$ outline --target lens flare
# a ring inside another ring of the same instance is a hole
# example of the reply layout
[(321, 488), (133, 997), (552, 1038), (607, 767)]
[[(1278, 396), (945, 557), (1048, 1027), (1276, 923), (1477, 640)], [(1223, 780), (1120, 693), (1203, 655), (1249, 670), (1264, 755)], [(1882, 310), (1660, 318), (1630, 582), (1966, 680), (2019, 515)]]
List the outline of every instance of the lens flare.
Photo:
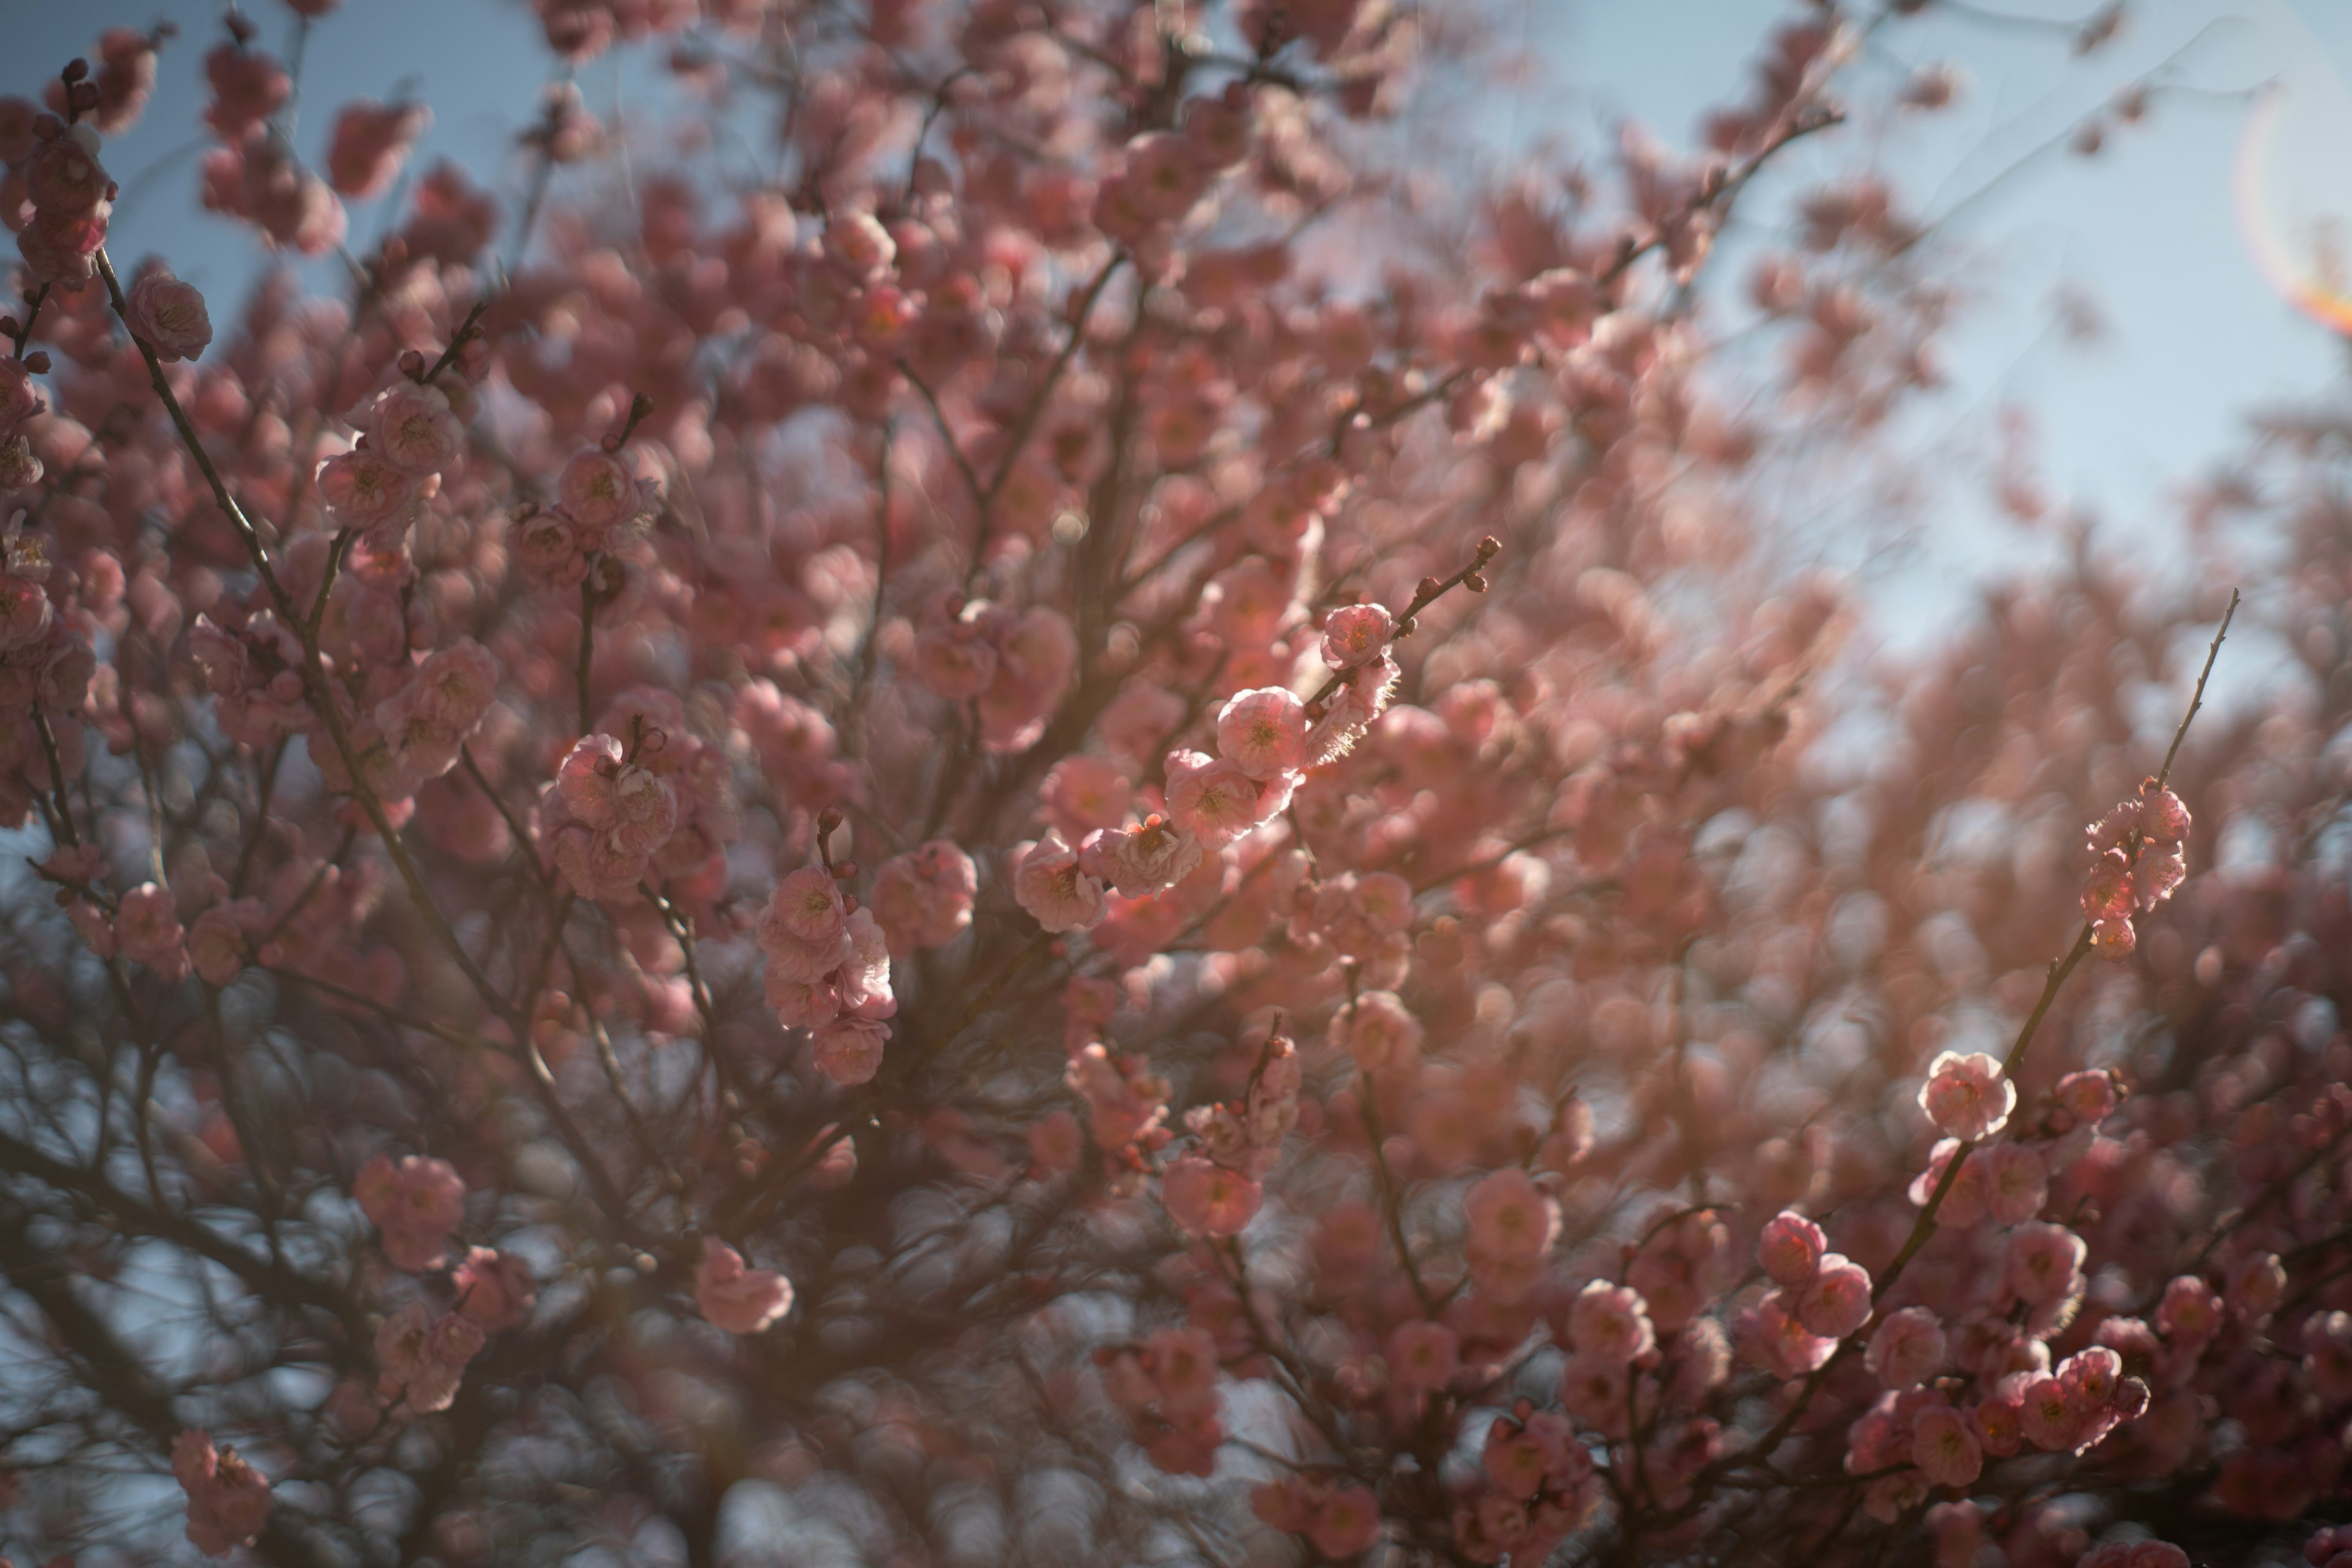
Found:
[(2346, 180), (2340, 150), (2352, 141), (2352, 101), (2336, 75), (2315, 55), (2262, 94), (2247, 118), (2232, 170), (2233, 205), (2241, 235), (2263, 277), (2295, 308), (2338, 332), (2352, 335), (2352, 278), (2345, 251), (2347, 215), (2352, 213), (2352, 181)]

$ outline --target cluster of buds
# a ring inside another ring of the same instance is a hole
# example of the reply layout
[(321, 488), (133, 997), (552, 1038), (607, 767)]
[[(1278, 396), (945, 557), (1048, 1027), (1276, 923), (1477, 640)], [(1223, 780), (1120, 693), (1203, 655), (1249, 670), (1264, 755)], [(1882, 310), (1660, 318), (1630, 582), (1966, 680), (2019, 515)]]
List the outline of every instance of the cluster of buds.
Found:
[[(867, 1082), (878, 1069), (889, 1033), (885, 1021), (897, 1014), (888, 940), (874, 914), (841, 890), (840, 882), (856, 872), (854, 865), (829, 861), (823, 867), (803, 867), (781, 879), (757, 929), (758, 942), (767, 959), (766, 997), (785, 1026), (812, 1028), (814, 1060), (820, 1071), (842, 1085)], [(824, 847), (841, 818), (830, 809), (820, 820), (818, 841)]]
[(1264, 1203), (1263, 1180), (1279, 1160), (1282, 1142), (1297, 1122), (1303, 1076), (1294, 1043), (1279, 1032), (1278, 1019), (1270, 1030), (1240, 1101), (1197, 1107), (1187, 1113), (1187, 1124), (1199, 1141), (1197, 1148), (1172, 1162), (1164, 1173), (1160, 1194), (1171, 1221), (1186, 1235), (1229, 1238), (1244, 1230)]
[(1490, 1488), (1457, 1509), (1453, 1522), (1456, 1543), (1469, 1559), (1481, 1563), (1543, 1561), (1554, 1547), (1590, 1520), (1600, 1500), (1602, 1487), (1590, 1451), (1563, 1416), (1533, 1409), (1528, 1401), (1520, 1400), (1511, 1415), (1497, 1417), (1490, 1426), (1481, 1458)]
[[(96, 125), (79, 121), (81, 111), (98, 107), (100, 93), (86, 61), (76, 58), (59, 73), (68, 106), (64, 119), (55, 112), (0, 113), (0, 158), (10, 166), (9, 188), (30, 205), (30, 215), (13, 205), (7, 219), (18, 231), (18, 247), (27, 271), (36, 283), (79, 289), (94, 277), (97, 253), (104, 243), (118, 187), (99, 160), (100, 138)], [(12, 100), (5, 108), (31, 107)]]
[(1175, 1136), (1166, 1123), (1171, 1086), (1165, 1078), (1153, 1074), (1143, 1056), (1112, 1052), (1099, 1041), (1074, 1045), (1065, 1080), (1085, 1105), (1089, 1136), (1102, 1153), (1106, 1176), (1116, 1192), (1139, 1187), (1152, 1157)]
[(441, 490), (442, 474), (457, 466), (464, 448), (465, 428), (446, 393), (431, 382), (402, 377), (350, 416), (361, 433), (352, 449), (325, 461), (318, 474), (318, 486), (337, 528), (362, 533), (370, 550), (382, 555), (396, 555), (430, 500)]
[(1093, 1353), (1108, 1394), (1132, 1421), (1138, 1439), (1153, 1464), (1167, 1473), (1208, 1476), (1224, 1436), (1218, 1414), (1221, 1363), (1216, 1339), (1201, 1328), (1167, 1328), (1153, 1332), (1139, 1345), (1100, 1348)]
[(0, 531), (0, 731), (20, 728), (15, 721), (36, 706), (53, 715), (69, 715), (80, 710), (95, 668), (94, 654), (69, 617), (57, 613), (47, 586), (51, 569), (38, 541), (23, 533), (21, 511)]
[(2179, 797), (2152, 777), (2142, 782), (2137, 795), (2121, 802), (2087, 829), (2089, 851), (2096, 858), (2081, 891), (2081, 906), (2093, 929), (2093, 947), (2104, 956), (2117, 960), (2129, 954), (2137, 944), (2132, 915), (2152, 910), (2170, 897), (2185, 878), (2184, 840), (2192, 822), (2189, 812)]
[[(547, 588), (566, 589), (578, 586), (594, 568), (637, 540), (660, 507), (658, 481), (638, 476), (627, 438), (652, 409), (651, 400), (640, 393), (633, 400), (629, 418), (622, 433), (608, 435), (597, 447), (578, 452), (568, 461), (559, 481), (560, 504), (530, 511), (517, 524), (517, 561), (531, 582)], [(599, 596), (608, 600), (617, 593), (618, 581), (598, 583)]]

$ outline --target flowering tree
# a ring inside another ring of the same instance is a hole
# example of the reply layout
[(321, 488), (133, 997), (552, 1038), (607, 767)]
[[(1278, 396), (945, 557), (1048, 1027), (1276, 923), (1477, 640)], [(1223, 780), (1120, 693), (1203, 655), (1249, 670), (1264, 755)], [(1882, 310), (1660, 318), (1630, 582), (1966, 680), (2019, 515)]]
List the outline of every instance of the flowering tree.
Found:
[[(2238, 600), (2170, 589), (2085, 536), (2053, 581), (1995, 593), (1958, 642), (1883, 689), (1843, 654), (1852, 590), (1801, 565), (1820, 474), (1899, 487), (1888, 423), (1925, 387), (1951, 301), (1932, 233), (1834, 132), (1940, 107), (1951, 79), (1885, 68), (1911, 4), (1806, 9), (1689, 157), (1630, 134), (1613, 159), (1451, 181), (1442, 84), (1476, 64), (1475, 14), (1370, 4), (541, 2), (555, 67), (514, 203), (405, 157), (425, 110), (362, 100), (294, 126), (295, 79), (238, 12), (208, 41), (204, 201), (275, 248), (347, 261), (347, 298), (264, 281), (229, 324), (164, 262), (110, 257), (108, 142), (142, 111), (167, 38), (121, 30), (0, 111), (23, 291), (0, 367), (0, 819), (15, 826), (0, 975), (0, 1540), (29, 1563), (253, 1553), (275, 1563), (1865, 1563), (2133, 1565), (2352, 1557), (2342, 1470), (2352, 1391), (2351, 822), (2352, 437), (2336, 421), (2280, 421), (2214, 501), (2208, 543), (2294, 664), (2276, 695), (2189, 731)], [(564, 85), (574, 64), (656, 38), (701, 121), (763, 139), (756, 183), (683, 153), (604, 192), (585, 176), (615, 139)], [(1747, 296), (1724, 295), (1717, 237), (1801, 140), (1824, 181), (1746, 243)], [(354, 250), (344, 204), (380, 203), (383, 239)]]

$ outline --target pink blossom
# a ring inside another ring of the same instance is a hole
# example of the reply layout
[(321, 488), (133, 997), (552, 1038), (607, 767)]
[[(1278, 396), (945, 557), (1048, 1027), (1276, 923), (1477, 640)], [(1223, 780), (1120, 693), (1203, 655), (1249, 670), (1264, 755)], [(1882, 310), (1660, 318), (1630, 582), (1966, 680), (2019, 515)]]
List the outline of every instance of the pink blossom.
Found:
[(1397, 1386), (1408, 1392), (1425, 1393), (1442, 1390), (1459, 1368), (1458, 1337), (1444, 1324), (1418, 1319), (1406, 1321), (1391, 1332), (1385, 1351), (1391, 1376)]
[(1260, 1183), (1200, 1155), (1184, 1155), (1170, 1164), (1162, 1183), (1162, 1198), (1171, 1220), (1185, 1234), (1215, 1237), (1237, 1236), (1258, 1212), (1265, 1192)]
[(1818, 1225), (1801, 1215), (1785, 1210), (1766, 1224), (1758, 1241), (1758, 1258), (1768, 1276), (1781, 1285), (1795, 1287), (1810, 1283), (1818, 1271), (1825, 1250), (1825, 1239)]
[(1797, 1292), (1795, 1311), (1807, 1330), (1826, 1339), (1839, 1339), (1855, 1331), (1866, 1321), (1872, 1310), (1871, 1281), (1867, 1271), (1837, 1253), (1825, 1254), (1812, 1280)]
[(1599, 1279), (1588, 1282), (1570, 1303), (1568, 1321), (1569, 1335), (1577, 1356), (1630, 1363), (1648, 1354), (1657, 1343), (1646, 1306), (1639, 1293)]
[(2037, 1222), (2020, 1226), (2011, 1235), (2003, 1268), (2009, 1288), (2021, 1300), (2038, 1306), (2053, 1302), (2081, 1288), (2081, 1266), (2088, 1250), (2081, 1237), (2061, 1226)]
[(98, 159), (98, 137), (89, 127), (77, 127), (39, 144), (24, 163), (26, 193), (37, 209), (60, 216), (83, 216), (96, 212), (106, 199), (110, 179)]
[(382, 195), (391, 186), (413, 142), (430, 121), (430, 110), (420, 105), (402, 103), (384, 104), (361, 98), (345, 105), (335, 121), (326, 158), (329, 181), (337, 193), (358, 201)]
[(403, 1399), (409, 1409), (422, 1415), (448, 1409), (461, 1385), (466, 1367), (488, 1342), (482, 1323), (462, 1312), (432, 1315), (422, 1302), (412, 1300), (398, 1313), (387, 1318), (378, 1330), (374, 1347), (382, 1373), (379, 1386), (384, 1396)]
[(1887, 1315), (1871, 1337), (1865, 1354), (1865, 1365), (1885, 1387), (1899, 1390), (1916, 1387), (1933, 1376), (1944, 1365), (1947, 1340), (1939, 1321), (1929, 1309), (1911, 1306)]
[(486, 1333), (496, 1334), (522, 1325), (536, 1303), (535, 1285), (529, 1265), (511, 1253), (478, 1247), (470, 1248), (451, 1274), (459, 1310), (475, 1321)]
[(1983, 1150), (1987, 1208), (1996, 1223), (2011, 1226), (2021, 1225), (2040, 1214), (2046, 1201), (2048, 1186), (2047, 1171), (2041, 1154), (2028, 1145), (2004, 1142)]
[(1381, 657), (1392, 638), (1394, 624), (1387, 609), (1376, 604), (1341, 606), (1325, 619), (1321, 653), (1326, 663), (1335, 669), (1354, 669)]
[(1381, 1537), (1381, 1509), (1371, 1489), (1358, 1485), (1329, 1491), (1314, 1507), (1304, 1532), (1323, 1557), (1336, 1562), (1366, 1551)]
[(1164, 891), (1197, 869), (1204, 858), (1203, 849), (1194, 836), (1173, 827), (1154, 813), (1141, 825), (1089, 834), (1079, 848), (1081, 871), (1110, 885), (1123, 897), (1136, 900)]
[(2020, 1426), (2024, 1438), (2045, 1451), (2057, 1452), (2074, 1449), (2080, 1438), (2084, 1421), (2080, 1410), (2057, 1378), (2045, 1376), (2031, 1381), (2021, 1393)]
[(409, 503), (415, 492), (415, 478), (363, 447), (326, 460), (318, 473), (319, 490), (341, 526), (365, 529), (385, 522)]
[(386, 1253), (396, 1267), (415, 1273), (430, 1269), (441, 1264), (450, 1233), (463, 1221), (467, 1184), (446, 1161), (416, 1155), (406, 1155), (395, 1165), (387, 1154), (378, 1153), (362, 1167), (352, 1184), (352, 1194), (363, 1215), (381, 1230)]
[(207, 1431), (184, 1430), (172, 1447), (173, 1472), (188, 1499), (187, 1540), (207, 1556), (224, 1556), (238, 1546), (251, 1544), (266, 1526), (271, 1504), (271, 1483), (232, 1449), (216, 1450)]
[(740, 1254), (714, 1237), (705, 1237), (701, 1245), (701, 1257), (696, 1275), (696, 1299), (704, 1319), (727, 1332), (747, 1335), (760, 1333), (791, 1310), (794, 1292), (789, 1281), (774, 1270), (748, 1268)]
[(566, 464), (558, 484), (562, 508), (583, 527), (594, 533), (625, 520), (638, 503), (635, 477), (621, 456), (593, 448), (577, 452)]
[(1333, 1043), (1352, 1057), (1360, 1068), (1370, 1073), (1411, 1065), (1424, 1038), (1424, 1028), (1392, 992), (1370, 991), (1359, 995), (1350, 1006), (1335, 1015), (1331, 1030)]
[(1288, 689), (1267, 688), (1239, 692), (1226, 701), (1217, 718), (1217, 736), (1220, 752), (1251, 778), (1266, 782), (1300, 767), (1307, 720), (1303, 703)]
[(1264, 819), (1264, 787), (1234, 762), (1224, 759), (1213, 760), (1197, 752), (1171, 752), (1168, 759), (1167, 798), (1171, 818), (1178, 828), (1192, 836), (1206, 851), (1220, 848)]
[(114, 924), (115, 942), (123, 958), (148, 965), (165, 981), (175, 981), (186, 975), (189, 966), (184, 931), (178, 919), (171, 891), (149, 881), (125, 893), (118, 902)]
[(838, 1084), (854, 1085), (868, 1082), (878, 1069), (888, 1037), (887, 1026), (876, 1019), (843, 1016), (816, 1027), (812, 1042), (813, 1058), (820, 1071)]
[(872, 910), (889, 944), (890, 957), (904, 957), (920, 947), (940, 947), (971, 924), (971, 900), (979, 895), (979, 867), (950, 839), (933, 839), (882, 863), (875, 871)]
[(200, 914), (188, 931), (185, 949), (194, 970), (208, 984), (216, 987), (231, 984), (241, 973), (249, 956), (248, 936), (265, 928), (266, 908), (258, 900), (244, 900), (215, 906)]
[(2198, 1347), (2218, 1331), (2221, 1322), (2220, 1302), (2214, 1291), (2203, 1279), (2185, 1274), (2170, 1280), (2164, 1289), (2155, 1315), (2156, 1326), (2174, 1341)]
[(2120, 1100), (2113, 1075), (2104, 1071), (2081, 1071), (2068, 1074), (2060, 1079), (2053, 1094), (2057, 1103), (2077, 1124), (2095, 1126), (2115, 1113)]
[(155, 351), (157, 359), (168, 363), (199, 358), (213, 338), (213, 329), (203, 296), (194, 286), (180, 280), (165, 269), (154, 268), (143, 271), (132, 284), (126, 296), (126, 321), (132, 332)]
[(2000, 1131), (2016, 1105), (2016, 1086), (2003, 1075), (1999, 1060), (1983, 1053), (1962, 1054), (1947, 1051), (1935, 1058), (1919, 1094), (1919, 1104), (1940, 1131), (1962, 1141), (1979, 1141)]
[(1058, 830), (1049, 828), (1042, 840), (1017, 846), (1009, 858), (1014, 898), (1046, 931), (1057, 933), (1094, 926), (1108, 912), (1102, 884), (1081, 869), (1078, 853), (1063, 841)]
[(1910, 1458), (1929, 1485), (1964, 1487), (1975, 1481), (1982, 1471), (1982, 1452), (1977, 1438), (1959, 1413), (1943, 1405), (1922, 1410), (1912, 1420)]
[(402, 379), (378, 397), (367, 418), (371, 449), (398, 469), (419, 477), (454, 468), (462, 451), (464, 427), (451, 408), (447, 396), (437, 387)]

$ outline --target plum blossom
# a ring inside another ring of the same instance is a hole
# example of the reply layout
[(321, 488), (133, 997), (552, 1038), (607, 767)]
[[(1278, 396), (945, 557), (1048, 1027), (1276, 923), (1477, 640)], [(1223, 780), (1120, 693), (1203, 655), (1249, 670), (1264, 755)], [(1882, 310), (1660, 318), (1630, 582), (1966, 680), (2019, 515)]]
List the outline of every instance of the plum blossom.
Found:
[(1765, 1224), (1758, 1243), (1759, 1260), (1767, 1274), (1780, 1285), (1794, 1287), (1810, 1283), (1818, 1271), (1825, 1251), (1825, 1241), (1819, 1226), (1801, 1215), (1785, 1211)]
[(208, 1432), (184, 1429), (173, 1445), (172, 1471), (188, 1499), (187, 1540), (207, 1556), (225, 1556), (236, 1547), (252, 1543), (266, 1526), (272, 1501), (270, 1482), (233, 1449), (216, 1449)]
[(1200, 1154), (1186, 1154), (1174, 1161), (1164, 1174), (1161, 1195), (1170, 1217), (1179, 1229), (1189, 1235), (1223, 1238), (1238, 1235), (1256, 1215), (1264, 1200), (1263, 1184)]
[(794, 1293), (789, 1281), (776, 1271), (748, 1268), (740, 1254), (714, 1237), (705, 1237), (701, 1244), (701, 1258), (697, 1269), (695, 1291), (698, 1306), (706, 1320), (725, 1331), (741, 1335), (758, 1334), (785, 1315), (791, 1309)]
[(157, 359), (168, 363), (199, 358), (213, 338), (213, 328), (202, 294), (193, 286), (175, 278), (166, 269), (145, 270), (132, 284), (126, 298), (126, 321), (134, 333), (154, 350)]
[(1998, 1059), (1985, 1054), (1945, 1051), (1934, 1059), (1919, 1092), (1919, 1104), (1940, 1131), (1963, 1141), (1980, 1141), (2001, 1130), (2017, 1103), (2016, 1085), (2007, 1079)]
[(434, 1314), (421, 1302), (413, 1300), (380, 1325), (374, 1348), (380, 1367), (379, 1391), (388, 1399), (399, 1399), (415, 1414), (430, 1414), (447, 1409), (456, 1398), (467, 1367), (488, 1342), (484, 1324), (466, 1312)]
[(1009, 868), (1015, 899), (1047, 932), (1061, 933), (1098, 924), (1109, 910), (1101, 883), (1083, 869), (1078, 852), (1065, 842), (1057, 829), (1049, 828), (1042, 840), (1017, 846), (1009, 858)]
[(395, 1267), (415, 1273), (437, 1268), (443, 1260), (450, 1235), (463, 1220), (467, 1184), (445, 1160), (411, 1154), (394, 1163), (388, 1154), (378, 1153), (363, 1166), (352, 1183), (352, 1194), (362, 1213), (381, 1231), (385, 1251)]

